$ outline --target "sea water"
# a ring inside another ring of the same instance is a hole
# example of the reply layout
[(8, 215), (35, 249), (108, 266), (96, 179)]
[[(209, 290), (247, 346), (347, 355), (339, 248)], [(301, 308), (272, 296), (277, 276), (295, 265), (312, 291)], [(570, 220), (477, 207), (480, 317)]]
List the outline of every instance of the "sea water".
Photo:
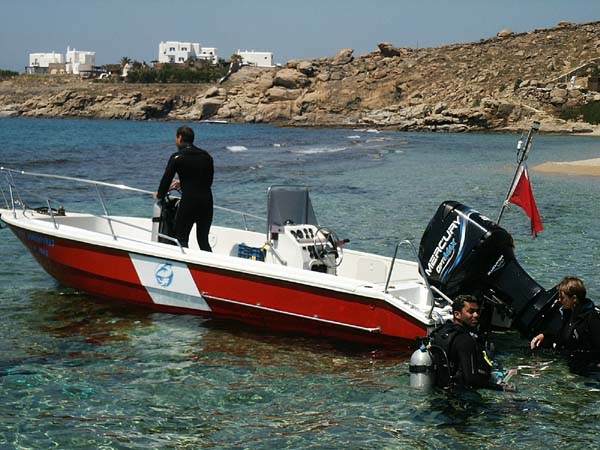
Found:
[[(600, 387), (594, 380), (569, 373), (565, 363), (550, 353), (531, 353), (527, 342), (513, 331), (495, 335), (500, 365), (519, 369), (516, 393), (483, 391), (461, 399), (438, 393), (416, 392), (409, 387), (408, 353), (359, 348), (319, 339), (278, 334), (191, 316), (177, 316), (110, 304), (61, 286), (47, 276), (8, 229), (0, 230), (0, 448), (75, 448), (79, 449), (306, 448), (575, 448), (600, 445)], [(318, 221), (351, 241), (352, 248), (392, 256), (397, 241), (410, 238), (417, 244), (426, 225), (441, 201), (457, 200), (496, 220), (515, 168), (517, 135), (409, 133), (360, 129), (303, 129), (253, 125), (194, 124), (198, 145), (212, 153), (215, 163), (214, 197), (217, 205), (265, 217), (268, 186), (280, 184), (310, 185)], [(174, 145), (175, 130), (182, 123), (66, 120), (0, 119), (0, 165), (21, 170), (92, 179), (154, 191)], [(545, 231), (532, 240), (527, 216), (514, 206), (505, 213), (501, 223), (514, 236), (517, 258), (528, 273), (547, 289), (567, 274), (584, 278), (591, 298), (600, 301), (599, 242), (600, 183), (593, 177), (545, 174), (529, 170)], [(529, 160), (529, 168), (544, 162), (600, 158), (600, 138), (536, 136)], [(52, 182), (48, 189), (42, 182), (23, 194), (32, 203), (50, 197), (57, 202), (100, 213), (89, 192), (65, 182)], [(153, 204), (149, 195), (115, 195), (104, 192), (110, 213), (150, 216)], [(216, 210), (215, 224), (241, 226), (240, 217)], [(401, 258), (415, 259), (407, 248), (401, 248)], [(262, 231), (265, 223), (258, 221), (250, 226)]]

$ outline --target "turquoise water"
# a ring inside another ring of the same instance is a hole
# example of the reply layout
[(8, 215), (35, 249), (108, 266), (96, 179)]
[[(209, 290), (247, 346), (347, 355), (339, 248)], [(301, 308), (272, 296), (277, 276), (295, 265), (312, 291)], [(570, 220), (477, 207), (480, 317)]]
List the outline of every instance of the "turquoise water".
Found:
[[(528, 343), (512, 332), (495, 335), (501, 364), (519, 369), (516, 394), (483, 391), (468, 398), (452, 399), (443, 394), (415, 392), (409, 388), (407, 354), (352, 347), (316, 339), (281, 335), (189, 316), (175, 316), (101, 302), (58, 285), (44, 273), (8, 230), (0, 230), (2, 261), (0, 268), (0, 448), (173, 448), (454, 448), (577, 448), (600, 445), (600, 395), (596, 381), (569, 373), (564, 363), (549, 353), (530, 354)], [(391, 255), (398, 239), (418, 238), (441, 201), (456, 199), (495, 219), (511, 179), (515, 160), (516, 135), (499, 135), (368, 132), (364, 130), (292, 129), (253, 125), (202, 125), (195, 125), (199, 144), (214, 154), (216, 169), (214, 192), (217, 205), (265, 216), (266, 189), (273, 184), (312, 185), (313, 203), (320, 222), (350, 239), (353, 248)], [(154, 191), (173, 145), (175, 130), (180, 123), (1, 119), (0, 124), (0, 165), (31, 171), (97, 179)], [(507, 211), (501, 223), (514, 235), (518, 260), (537, 282), (549, 288), (567, 273), (583, 277), (593, 299), (600, 302), (598, 206), (600, 184), (596, 178), (541, 174), (530, 170), (535, 195), (546, 230), (535, 240), (529, 236), (529, 221), (517, 207)], [(528, 164), (600, 157), (599, 138), (537, 136)], [(149, 216), (152, 204), (148, 197), (106, 194), (110, 210)], [(43, 192), (60, 203), (91, 209), (88, 193), (57, 182)], [(216, 224), (240, 225), (239, 219), (217, 211)], [(29, 202), (40, 200), (27, 193)]]

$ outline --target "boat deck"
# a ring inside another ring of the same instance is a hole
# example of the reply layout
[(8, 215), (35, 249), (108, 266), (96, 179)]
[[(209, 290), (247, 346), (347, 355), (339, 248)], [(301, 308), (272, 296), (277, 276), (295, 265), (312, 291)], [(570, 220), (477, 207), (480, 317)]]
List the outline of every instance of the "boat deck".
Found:
[[(288, 230), (283, 230), (278, 237), (267, 244), (266, 234), (246, 230), (216, 226), (211, 227), (209, 238), (213, 253), (204, 252), (199, 249), (195, 239), (191, 237), (189, 249), (158, 242), (152, 232), (152, 222), (150, 218), (119, 216), (106, 217), (68, 212), (63, 216), (51, 216), (27, 210), (16, 212), (29, 222), (52, 227), (55, 232), (69, 236), (77, 235), (79, 240), (88, 238), (98, 244), (99, 237), (111, 245), (120, 245), (133, 251), (140, 246), (153, 249), (155, 254), (176, 254), (182, 259), (193, 261), (205, 261), (208, 256), (234, 257), (238, 262), (235, 266), (242, 269), (268, 273), (277, 268), (298, 269), (293, 276), (303, 278), (318, 285), (322, 283), (343, 285), (354, 292), (371, 296), (377, 292), (387, 294), (424, 311), (430, 308), (430, 302), (416, 263), (397, 259), (392, 262), (392, 258), (348, 249), (343, 250), (343, 258), (338, 266), (325, 268), (323, 273), (314, 269), (320, 267), (315, 259), (307, 249), (312, 245), (312, 240), (300, 240)], [(328, 274), (338, 279), (335, 283)], [(5, 216), (13, 212), (3, 211)], [(190, 236), (196, 236), (193, 228)]]

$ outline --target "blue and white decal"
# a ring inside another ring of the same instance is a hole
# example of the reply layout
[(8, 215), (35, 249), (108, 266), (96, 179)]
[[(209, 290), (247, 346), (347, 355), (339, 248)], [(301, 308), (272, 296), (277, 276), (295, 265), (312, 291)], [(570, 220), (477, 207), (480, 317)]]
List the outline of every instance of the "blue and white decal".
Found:
[(457, 218), (459, 231), (458, 233), (458, 249), (456, 249), (456, 236), (454, 236), (453, 242), (453, 247), (451, 253), (449, 250), (447, 259), (444, 259), (445, 264), (440, 263), (438, 273), (440, 277), (440, 281), (444, 281), (448, 274), (452, 272), (453, 269), (459, 265), (463, 258), (465, 249), (464, 247), (466, 240), (465, 240), (468, 225), (471, 224), (479, 228), (484, 232), (487, 231), (478, 224), (478, 223), (470, 218), (471, 215), (480, 213), (470, 208), (466, 214), (459, 211), (457, 211)]
[(174, 274), (172, 266), (172, 263), (163, 263), (158, 266), (155, 270), (155, 277), (157, 282), (159, 286), (166, 288), (172, 284), (173, 280)]
[[(465, 232), (465, 226), (459, 215), (450, 224), (434, 250), (428, 262), (426, 273), (430, 277), (434, 272), (441, 277), (446, 272), (446, 268), (452, 260), (456, 252), (460, 252)], [(458, 242), (456, 236), (457, 234), (461, 236)]]
[(174, 261), (167, 261), (163, 259), (143, 255), (129, 254), (142, 285), (144, 286), (155, 304), (169, 306), (193, 309), (204, 311), (212, 311), (199, 291), (186, 264)]
[(467, 224), (467, 220), (463, 219), (459, 216), (457, 216), (459, 222), (458, 245), (456, 241), (456, 234), (452, 241), (452, 249), (448, 248), (443, 260), (444, 265), (440, 264), (439, 272), (441, 281), (443, 282), (447, 275), (462, 261)]

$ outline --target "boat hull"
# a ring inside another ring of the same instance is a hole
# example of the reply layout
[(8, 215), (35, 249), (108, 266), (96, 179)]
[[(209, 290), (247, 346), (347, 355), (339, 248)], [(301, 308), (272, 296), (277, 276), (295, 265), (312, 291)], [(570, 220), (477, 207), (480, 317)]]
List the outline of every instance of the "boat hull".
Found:
[(192, 263), (101, 245), (92, 244), (21, 228), (9, 222), (11, 230), (29, 250), (46, 272), (63, 285), (100, 297), (146, 306), (162, 312), (200, 315), (241, 322), (257, 327), (288, 332), (315, 335), (375, 345), (406, 345), (427, 334), (427, 326), (408, 314), (382, 299), (310, 285), (281, 278), (219, 267), (204, 263)]

